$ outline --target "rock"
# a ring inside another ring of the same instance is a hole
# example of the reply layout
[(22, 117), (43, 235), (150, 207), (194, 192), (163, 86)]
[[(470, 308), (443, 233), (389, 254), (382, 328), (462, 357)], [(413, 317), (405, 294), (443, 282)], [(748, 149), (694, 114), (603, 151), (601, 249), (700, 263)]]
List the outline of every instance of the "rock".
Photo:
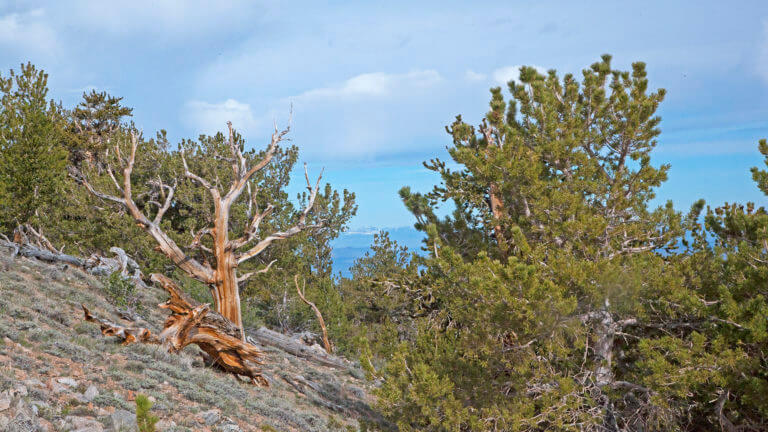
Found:
[(53, 393), (57, 394), (65, 392), (68, 390), (68, 387), (55, 381), (51, 381), (50, 386)]
[(39, 388), (44, 387), (44, 385), (40, 380), (33, 378), (32, 379), (28, 379), (23, 381), (24, 385), (28, 387), (34, 387)]
[(22, 416), (18, 416), (10, 423), (5, 430), (11, 432), (19, 432), (36, 431), (36, 422), (31, 419)]
[(78, 384), (77, 381), (71, 378), (67, 377), (62, 377), (57, 379), (57, 382), (71, 388), (77, 387)]
[(83, 395), (83, 400), (87, 402), (92, 402), (99, 394), (99, 392), (97, 388), (93, 385), (92, 385), (87, 388)]
[(8, 424), (5, 430), (10, 431), (36, 431), (36, 415), (33, 409), (27, 405), (23, 399), (17, 398), (12, 401), (11, 408), (14, 414), (13, 420)]
[(103, 432), (104, 428), (98, 421), (91, 417), (67, 416), (65, 419), (66, 424), (72, 429), (72, 432)]
[(242, 432), (242, 431), (238, 425), (232, 422), (228, 422), (223, 424), (218, 427), (218, 431), (223, 432)]
[(0, 393), (0, 412), (2, 412), (6, 410), (10, 407), (12, 399), (11, 396), (10, 392), (6, 390)]
[(47, 420), (42, 418), (38, 418), (37, 421), (38, 425), (37, 432), (54, 432), (55, 430), (54, 426)]
[(15, 395), (16, 396), (20, 397), (24, 397), (28, 395), (28, 392), (27, 387), (21, 384), (18, 384), (14, 386), (13, 391)]
[(136, 418), (135, 414), (122, 409), (118, 409), (108, 417), (108, 424), (109, 430), (114, 432), (133, 431), (137, 430)]
[(200, 414), (200, 416), (203, 420), (206, 425), (210, 426), (215, 424), (219, 422), (221, 418), (221, 412), (217, 409), (211, 409), (213, 410), (206, 411)]
[(8, 417), (0, 415), (0, 430), (1, 430), (5, 431), (10, 423), (10, 419)]
[(158, 431), (163, 432), (169, 430), (171, 430), (177, 426), (175, 422), (172, 420), (166, 420), (165, 419), (158, 421), (155, 425)]

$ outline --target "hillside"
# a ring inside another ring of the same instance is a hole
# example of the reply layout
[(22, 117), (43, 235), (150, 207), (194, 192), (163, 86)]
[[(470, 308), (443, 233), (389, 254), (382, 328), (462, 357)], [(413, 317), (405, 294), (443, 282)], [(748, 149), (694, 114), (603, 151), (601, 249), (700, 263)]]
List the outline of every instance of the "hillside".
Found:
[[(204, 366), (194, 346), (187, 347), (180, 355), (170, 355), (158, 346), (138, 344), (123, 346), (116, 340), (102, 336), (97, 325), (83, 321), (81, 302), (100, 316), (115, 322), (129, 323), (120, 318), (105, 291), (104, 281), (77, 268), (19, 257), (12, 258), (5, 249), (0, 248), (0, 375), (0, 430), (19, 431), (74, 431), (135, 430), (135, 396), (144, 393), (154, 402), (152, 412), (159, 417), (158, 431), (323, 431), (364, 429), (366, 423), (380, 421), (370, 407), (370, 387), (359, 368), (349, 362), (349, 368), (330, 368), (314, 364), (275, 348), (262, 347), (266, 354), (265, 377), (272, 383), (269, 388), (256, 387)], [(164, 290), (152, 288), (141, 294), (144, 318), (137, 323), (157, 329), (164, 319), (164, 312), (153, 305), (165, 300)]]

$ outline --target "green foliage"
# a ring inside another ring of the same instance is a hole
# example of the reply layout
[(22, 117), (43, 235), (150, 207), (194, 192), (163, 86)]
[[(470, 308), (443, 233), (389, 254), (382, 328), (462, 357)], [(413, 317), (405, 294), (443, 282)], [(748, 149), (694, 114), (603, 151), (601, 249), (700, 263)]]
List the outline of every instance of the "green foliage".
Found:
[(155, 432), (156, 430), (155, 424), (159, 421), (157, 416), (150, 414), (152, 403), (146, 395), (138, 394), (135, 399), (136, 405), (136, 419), (138, 426), (139, 432)]
[(47, 74), (30, 64), (22, 65), (18, 74), (12, 70), (6, 78), (0, 77), (0, 230), (8, 232), (20, 224), (50, 222), (45, 213), (52, 207), (60, 204), (66, 176), (67, 153), (63, 145), (64, 138), (62, 112), (60, 107), (47, 100)]
[(133, 309), (140, 313), (144, 306), (140, 303), (135, 283), (131, 279), (123, 277), (120, 272), (113, 272), (104, 283), (104, 287), (110, 300), (117, 306), (123, 308), (128, 308)]
[[(356, 212), (355, 195), (347, 190), (337, 191), (328, 184), (320, 188), (314, 207), (307, 220), (307, 226), (323, 220), (323, 226), (308, 230), (290, 238), (274, 243), (256, 258), (238, 266), (239, 275), (265, 268), (274, 261), (268, 272), (256, 275), (241, 285), (243, 316), (246, 327), (266, 324), (289, 333), (309, 329), (319, 331), (314, 314), (295, 298), (294, 275), (299, 274), (307, 277), (307, 297), (313, 300), (328, 318), (329, 331), (333, 332), (339, 327), (332, 318), (341, 307), (340, 295), (333, 280), (330, 242), (342, 232)], [(251, 181), (252, 199), (245, 193), (233, 204), (230, 214), (231, 227), (230, 238), (243, 236), (254, 211), (263, 211), (268, 204), (273, 207), (272, 213), (259, 226), (262, 238), (270, 233), (285, 230), (294, 225), (309, 197), (307, 193), (299, 194), (294, 201), (285, 192), (298, 159), (298, 147), (292, 146), (286, 148), (278, 147), (271, 163), (255, 174)], [(180, 179), (176, 194), (176, 205), (165, 215), (163, 228), (181, 244), (189, 244), (193, 238), (190, 234), (210, 225), (214, 217), (214, 209), (207, 191), (187, 179)], [(184, 140), (181, 144), (191, 171), (205, 178), (218, 178), (221, 184), (228, 184), (232, 176), (231, 164), (227, 161), (231, 154), (223, 133), (212, 136), (200, 136), (197, 141)], [(181, 169), (180, 151), (171, 151), (160, 175), (165, 175), (168, 182)], [(249, 166), (263, 159), (264, 151), (247, 150), (243, 137), (235, 131), (234, 142), (243, 149), (246, 162)], [(189, 251), (197, 260), (213, 262), (213, 258), (204, 251)], [(158, 135), (157, 142), (167, 147), (164, 135)], [(202, 242), (209, 247), (210, 237), (204, 237)]]
[[(521, 67), (520, 82), (508, 84), (512, 99), (505, 102), (500, 88), (491, 89), (491, 109), (477, 129), (458, 119), (447, 129), (453, 140), (451, 165), (436, 159), (424, 164), (439, 174), (442, 182), (426, 195), (403, 188), (400, 196), (416, 218), (416, 228), (426, 233), (425, 256), (413, 259), (421, 269), (406, 276), (396, 271), (384, 276), (396, 300), (386, 311), (408, 310), (399, 326), (411, 330), (390, 337), (394, 352), (372, 343), (373, 355), (387, 359), (379, 392), (380, 407), (403, 430), (707, 430), (730, 422), (760, 429), (766, 410), (765, 348), (766, 322), (764, 257), (768, 248), (765, 211), (734, 204), (708, 211), (703, 228), (698, 220), (704, 204), (699, 201), (685, 218), (669, 204), (652, 210), (649, 203), (670, 167), (650, 163), (661, 120), (655, 113), (665, 91), (649, 91), (644, 64), (636, 62), (630, 72), (613, 70), (606, 55), (584, 72), (580, 83), (571, 74), (559, 78), (554, 70), (542, 76), (533, 68)], [(438, 217), (438, 204), (450, 200), (455, 208), (448, 217)], [(767, 172), (753, 168), (755, 181), (768, 190)], [(392, 259), (383, 254), (372, 268), (384, 267)], [(714, 247), (707, 241), (707, 233), (716, 237)], [(371, 277), (360, 271), (358, 283)], [(768, 156), (768, 145), (761, 142), (761, 151)]]
[[(402, 430), (585, 430), (762, 430), (768, 428), (768, 291), (768, 210), (753, 203), (728, 203), (712, 209), (699, 200), (685, 216), (668, 203), (654, 209), (650, 204), (671, 166), (652, 162), (662, 120), (655, 114), (666, 92), (650, 88), (644, 63), (634, 63), (630, 71), (615, 70), (607, 54), (577, 77), (522, 67), (519, 82), (509, 82), (507, 98), (500, 87), (491, 89), (490, 110), (477, 128), (458, 118), (449, 126), (451, 164), (435, 158), (424, 165), (438, 174), (441, 182), (425, 194), (404, 187), (399, 194), (426, 238), (419, 256), (379, 232), (369, 252), (354, 262), (351, 279), (332, 275), (331, 241), (343, 231), (356, 211), (354, 194), (324, 185), (306, 224), (324, 224), (278, 242), (237, 269), (240, 274), (262, 270), (240, 288), (246, 326), (268, 325), (287, 332), (320, 331), (313, 313), (295, 297), (294, 274), (307, 278), (306, 296), (323, 312), (331, 339), (341, 353), (358, 358), (368, 378), (378, 380), (378, 408)], [(122, 107), (120, 98), (92, 91), (71, 111), (47, 100), (47, 75), (28, 64), (0, 82), (0, 229), (7, 232), (20, 223), (39, 224), (53, 242), (87, 255), (119, 244), (147, 270), (171, 275), (200, 302), (211, 303), (210, 288), (184, 275), (154, 250), (155, 243), (123, 211), (89, 195), (67, 174), (67, 170), (86, 176), (97, 189), (108, 191), (123, 180), (120, 172), (109, 174), (129, 148), (132, 108)], [(232, 180), (229, 146), (223, 133), (182, 141), (175, 150), (163, 130), (150, 140), (141, 136), (132, 178), (135, 202), (146, 214), (154, 214), (165, 190), (158, 183), (177, 183), (175, 199), (160, 227), (179, 245), (190, 245), (194, 233), (211, 224), (216, 214), (208, 193), (183, 176), (182, 148), (192, 172), (225, 185)], [(293, 227), (308, 198), (307, 192), (292, 198), (285, 192), (299, 157), (297, 147), (278, 147), (272, 163), (257, 173), (231, 210), (231, 238), (244, 235), (254, 214), (271, 204), (273, 212), (258, 226), (262, 235)], [(135, 285), (115, 274), (105, 284), (114, 302), (121, 307), (136, 305)], [(758, 188), (768, 195), (768, 140), (758, 143), (766, 165), (751, 171)], [(137, 421), (148, 430), (155, 430), (148, 399), (137, 399)], [(210, 237), (202, 237), (203, 247), (184, 250), (202, 263), (212, 262)], [(263, 158), (263, 151), (248, 150), (241, 134), (233, 134), (249, 165)], [(452, 211), (446, 217), (440, 207), (447, 202)]]
[(133, 109), (121, 105), (122, 98), (112, 96), (104, 92), (97, 92), (93, 90), (89, 93), (83, 93), (83, 101), (71, 111), (71, 129), (78, 138), (77, 143), (70, 148), (70, 159), (75, 166), (80, 166), (84, 163), (91, 164), (102, 164), (100, 157), (109, 142), (122, 127), (122, 118), (131, 116)]
[(410, 305), (408, 294), (404, 292), (402, 287), (411, 284), (417, 276), (418, 260), (407, 248), (390, 239), (388, 232), (374, 234), (371, 250), (356, 260), (350, 270), (352, 275), (352, 279), (342, 279), (339, 283), (339, 288), (344, 304), (344, 309), (338, 312), (346, 315), (346, 325), (340, 328), (341, 332), (336, 339), (342, 351), (361, 359), (361, 363), (369, 375), (376, 375), (374, 364), (379, 365), (379, 359), (390, 357), (396, 350), (399, 340), (409, 337), (413, 332), (412, 315), (417, 313)]

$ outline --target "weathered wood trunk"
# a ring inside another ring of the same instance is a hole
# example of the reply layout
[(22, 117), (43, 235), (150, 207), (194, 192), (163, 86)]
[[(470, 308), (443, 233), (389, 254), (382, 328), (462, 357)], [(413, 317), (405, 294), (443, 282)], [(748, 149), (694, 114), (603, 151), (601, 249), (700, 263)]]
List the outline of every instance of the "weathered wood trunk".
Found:
[(123, 344), (138, 342), (164, 345), (170, 352), (178, 352), (188, 345), (193, 344), (198, 345), (206, 354), (205, 361), (237, 376), (245, 376), (255, 384), (268, 385), (258, 367), (263, 364), (261, 359), (263, 354), (257, 347), (241, 340), (242, 330), (220, 314), (210, 310), (208, 305), (201, 305), (184, 294), (173, 281), (161, 274), (153, 274), (151, 279), (169, 292), (169, 299), (158, 306), (172, 312), (166, 320), (162, 331), (156, 335), (148, 329), (139, 327), (125, 327), (94, 316), (83, 304), (84, 316), (87, 321), (99, 323), (103, 335), (117, 337), (123, 340)]
[(346, 363), (340, 358), (329, 354), (323, 349), (318, 346), (309, 346), (297, 339), (269, 329), (261, 327), (252, 333), (251, 332), (252, 340), (263, 346), (271, 346), (282, 350), (298, 357), (304, 358), (317, 364), (343, 370), (351, 367)]
[[(228, 190), (222, 194), (218, 182), (212, 183), (191, 171), (183, 148), (180, 153), (184, 171), (183, 176), (209, 191), (214, 207), (214, 223), (193, 234), (193, 240), (187, 250), (198, 249), (209, 257), (213, 255), (216, 267), (211, 267), (207, 258), (201, 261), (188, 254), (161, 228), (164, 215), (174, 204), (174, 196), (179, 178), (167, 183), (159, 178), (151, 182), (150, 199), (156, 204), (154, 216), (150, 218), (149, 206), (141, 209), (134, 199), (131, 178), (140, 141), (139, 135), (131, 131), (129, 151), (125, 158), (119, 142), (115, 142), (114, 151), (122, 169), (122, 183), (118, 179), (109, 162), (105, 167), (119, 195), (114, 195), (97, 190), (93, 187), (84, 173), (74, 169), (70, 174), (92, 194), (102, 200), (120, 205), (128, 212), (137, 224), (154, 238), (160, 251), (182, 270), (195, 279), (211, 287), (216, 313), (237, 330), (233, 336), (239, 339), (240, 345), (236, 348), (242, 356), (256, 356), (247, 352), (242, 323), (239, 284), (255, 274), (267, 271), (272, 263), (260, 270), (255, 270), (238, 277), (237, 267), (260, 254), (274, 242), (287, 239), (307, 229), (323, 227), (323, 222), (307, 223), (307, 218), (313, 208), (319, 189), (322, 171), (313, 188), (305, 164), (305, 177), (309, 194), (305, 208), (299, 213), (297, 223), (288, 229), (263, 236), (259, 236), (259, 224), (275, 208), (270, 204), (259, 212), (250, 184), (254, 175), (268, 165), (278, 149), (278, 144), (288, 132), (289, 127), (282, 131), (275, 130), (262, 160), (252, 165), (243, 152), (242, 143), (236, 142), (232, 124), (228, 121), (229, 137), (226, 144), (230, 147), (233, 178)], [(207, 308), (200, 309), (189, 307), (185, 312), (174, 315), (166, 323), (165, 336), (172, 334), (180, 337), (181, 343), (202, 343), (220, 365), (228, 361), (221, 350), (236, 345), (225, 337), (220, 341), (210, 340), (216, 333), (205, 331), (202, 325), (212, 314)], [(229, 240), (230, 209), (247, 188), (249, 199), (248, 224), (240, 238)], [(212, 247), (201, 241), (204, 236), (210, 236), (213, 241)], [(241, 370), (241, 365), (236, 365), (235, 370)]]
[(217, 269), (215, 275), (216, 279), (214, 286), (213, 293), (217, 312), (229, 320), (240, 329), (240, 339), (244, 338), (242, 327), (241, 312), (241, 304), (237, 277), (235, 257), (231, 251), (224, 250), (217, 254)]
[[(500, 192), (498, 187), (495, 183), (491, 183), (489, 193), (490, 205), (493, 216), (496, 220), (501, 220), (503, 217), (503, 208), (504, 204), (500, 197)], [(501, 255), (506, 257), (506, 244), (501, 225), (497, 223), (493, 226), (495, 236)]]

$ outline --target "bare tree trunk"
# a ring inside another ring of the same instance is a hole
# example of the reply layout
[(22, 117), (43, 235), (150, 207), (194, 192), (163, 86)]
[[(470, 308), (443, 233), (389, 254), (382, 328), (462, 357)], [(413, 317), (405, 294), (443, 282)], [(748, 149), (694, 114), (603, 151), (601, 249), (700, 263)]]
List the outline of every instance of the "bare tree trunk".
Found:
[(231, 253), (226, 253), (221, 256), (217, 270), (217, 280), (213, 291), (215, 296), (217, 311), (223, 316), (231, 321), (234, 325), (240, 329), (240, 338), (244, 340), (243, 326), (241, 316), (241, 306), (238, 282), (236, 272), (236, 267), (232, 265), (222, 265), (222, 261), (226, 262), (235, 259)]
[[(322, 315), (320, 311), (314, 303), (307, 300), (305, 296), (303, 291), (299, 287), (298, 281), (299, 275), (297, 274), (294, 279), (298, 295), (304, 303), (311, 307), (315, 313), (322, 331), (324, 348), (329, 354), (333, 352), (332, 347), (329, 340), (326, 327), (325, 322)], [(306, 285), (306, 281), (304, 281), (304, 289)]]
[(615, 321), (613, 315), (608, 311), (609, 307), (607, 299), (605, 309), (593, 314), (594, 329), (596, 334), (596, 341), (594, 345), (595, 359), (596, 364), (594, 370), (595, 384), (600, 389), (604, 413), (604, 423), (603, 425), (608, 432), (613, 432), (618, 430), (617, 421), (613, 403), (610, 397), (603, 389), (614, 387), (615, 377), (613, 370), (613, 353), (615, 342), (615, 334), (620, 329), (621, 324)]
[[(500, 192), (498, 187), (495, 183), (491, 183), (489, 195), (490, 199), (490, 205), (493, 216), (498, 222), (503, 216), (503, 201), (499, 198)], [(506, 257), (506, 245), (503, 234), (502, 227), (497, 223), (494, 227), (494, 232), (500, 252), (503, 257)]]
[[(138, 225), (148, 232), (158, 244), (159, 250), (190, 276), (210, 286), (218, 314), (229, 320), (238, 330), (238, 336), (241, 342), (245, 342), (241, 313), (239, 284), (255, 274), (266, 272), (272, 263), (260, 270), (248, 272), (238, 278), (237, 269), (240, 264), (259, 255), (274, 242), (289, 238), (309, 228), (322, 227), (323, 221), (307, 225), (307, 217), (313, 208), (322, 176), (322, 171), (313, 188), (305, 164), (305, 177), (309, 194), (306, 206), (300, 214), (297, 223), (284, 231), (274, 232), (265, 236), (258, 236), (259, 224), (271, 213), (273, 207), (270, 203), (261, 211), (252, 212), (255, 201), (252, 188), (248, 187), (250, 221), (242, 237), (234, 240), (229, 239), (230, 209), (244, 191), (255, 174), (269, 164), (277, 150), (277, 146), (290, 129), (279, 131), (275, 128), (271, 141), (262, 160), (250, 167), (239, 143), (235, 142), (233, 125), (228, 121), (229, 137), (227, 143), (231, 152), (233, 180), (225, 194), (219, 188), (218, 182), (214, 184), (190, 171), (183, 149), (181, 154), (184, 170), (184, 176), (209, 191), (213, 203), (215, 215), (213, 225), (202, 229), (196, 234), (188, 249), (199, 249), (215, 257), (216, 267), (212, 268), (207, 261), (200, 262), (185, 252), (160, 226), (164, 215), (173, 205), (178, 178), (170, 184), (163, 183), (159, 178), (153, 185), (152, 199), (158, 208), (152, 219), (133, 199), (131, 178), (139, 145), (139, 138), (135, 133), (131, 133), (130, 150), (127, 159), (123, 157), (119, 142), (113, 147), (122, 169), (122, 183), (117, 177), (109, 164), (105, 168), (120, 195), (111, 195), (94, 189), (84, 174), (77, 172), (73, 174), (91, 193), (102, 200), (114, 202), (124, 207)], [(213, 241), (212, 249), (205, 245), (200, 239), (209, 234)], [(250, 245), (250, 249), (242, 252), (236, 252)], [(207, 310), (200, 313), (208, 314)]]
[(216, 269), (214, 273), (213, 295), (217, 312), (232, 322), (240, 331), (240, 337), (244, 342), (244, 335), (241, 314), (239, 287), (236, 270), (237, 262), (229, 236), (230, 203), (225, 198), (215, 204), (215, 221), (212, 231), (214, 244), (213, 249), (216, 260)]
[(196, 344), (205, 352), (207, 361), (228, 372), (249, 378), (254, 384), (269, 385), (262, 375), (258, 367), (262, 364), (263, 353), (255, 346), (241, 340), (242, 329), (236, 327), (227, 319), (214, 311), (210, 311), (208, 305), (201, 305), (184, 294), (173, 281), (161, 274), (153, 274), (152, 279), (168, 291), (170, 298), (159, 306), (172, 312), (166, 320), (162, 331), (157, 336), (148, 329), (139, 327), (125, 327), (94, 316), (83, 304), (84, 317), (88, 321), (98, 323), (104, 335), (117, 337), (123, 340), (123, 344), (138, 342), (164, 345), (170, 352), (178, 352), (190, 344)]

